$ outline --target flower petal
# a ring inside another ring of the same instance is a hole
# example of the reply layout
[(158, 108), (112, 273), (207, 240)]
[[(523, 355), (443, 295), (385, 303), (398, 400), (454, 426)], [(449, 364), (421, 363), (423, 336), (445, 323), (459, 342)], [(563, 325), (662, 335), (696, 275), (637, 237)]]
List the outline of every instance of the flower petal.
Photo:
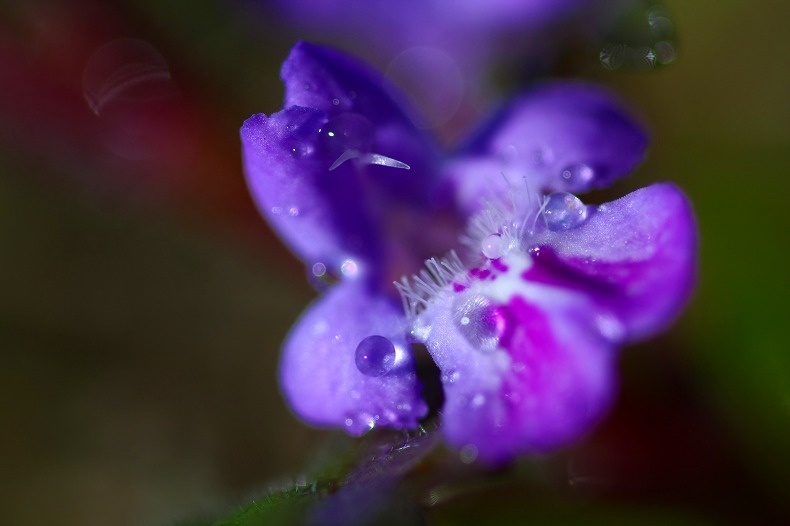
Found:
[(355, 257), (368, 261), (377, 259), (380, 249), (375, 226), (364, 201), (349, 202), (349, 197), (363, 193), (360, 180), (348, 171), (328, 172), (326, 160), (312, 154), (318, 147), (318, 130), (327, 121), (322, 111), (300, 107), (292, 107), (267, 117), (261, 114), (250, 117), (241, 129), (246, 176), (252, 193), (262, 214), (299, 257), (309, 263), (322, 262), (331, 270), (338, 271), (343, 261)]
[(526, 274), (527, 279), (583, 292), (596, 300), (597, 304), (610, 310), (624, 325), (626, 340), (640, 339), (655, 333), (670, 323), (679, 313), (692, 292), (696, 273), (696, 226), (691, 206), (683, 193), (673, 184), (660, 183), (638, 190), (619, 199), (593, 209), (586, 222), (578, 228), (557, 232), (545, 232), (534, 239), (533, 243), (541, 248), (533, 266)]
[(379, 233), (387, 230), (391, 216), (404, 215), (403, 208), (415, 209), (429, 204), (433, 190), (438, 156), (433, 144), (413, 126), (386, 90), (380, 77), (364, 65), (337, 51), (300, 42), (295, 47), (281, 69), (286, 87), (286, 109), (267, 117), (261, 113), (244, 122), (241, 132), (246, 173), (251, 191), (262, 213), (298, 256), (309, 263), (321, 262), (336, 272), (346, 259), (355, 259), (359, 269), (372, 268), (385, 257)]
[[(460, 206), (470, 215), (480, 209), (480, 197), (504, 196), (509, 184), (521, 185), (524, 178), (531, 192), (565, 191), (577, 193), (608, 186), (615, 180), (628, 174), (643, 159), (648, 142), (647, 134), (621, 103), (608, 92), (590, 85), (564, 83), (546, 85), (523, 94), (505, 106), (462, 151), (462, 156), (448, 167), (446, 176), (457, 185)], [(497, 177), (502, 172), (506, 178)]]
[[(344, 426), (349, 433), (360, 434), (377, 425), (399, 428), (416, 427), (418, 419), (427, 414), (427, 407), (420, 397), (420, 386), (415, 373), (413, 359), (404, 336), (403, 317), (400, 309), (386, 298), (372, 295), (361, 281), (350, 281), (339, 284), (309, 307), (292, 330), (285, 343), (280, 371), (280, 380), (284, 394), (294, 412), (308, 422), (323, 426)], [(357, 365), (357, 346), (369, 336), (385, 337), (393, 344), (395, 356), (384, 366), (373, 371), (381, 376), (365, 375)]]
[[(333, 49), (301, 42), (296, 44), (283, 65), (281, 75), (286, 87), (285, 107), (296, 105), (322, 110), (327, 116), (327, 127), (337, 127), (341, 132), (326, 140), (327, 152), (333, 162), (351, 147), (403, 162), (411, 168), (407, 171), (378, 166), (371, 167), (370, 182), (393, 196), (425, 202), (430, 194), (432, 180), (436, 180), (438, 151), (431, 138), (416, 128), (409, 117), (415, 118), (414, 111), (410, 109), (395, 88), (387, 83), (381, 75), (369, 66), (346, 54)], [(346, 163), (345, 169), (349, 169), (352, 163)]]
[(505, 462), (520, 454), (549, 451), (579, 438), (605, 413), (611, 401), (615, 386), (614, 364), (616, 355), (611, 344), (594, 329), (593, 317), (583, 296), (576, 296), (573, 301), (555, 301), (550, 292), (531, 291), (529, 299), (513, 293), (507, 300), (484, 298), (481, 304), (493, 301), (502, 322), (503, 332), (496, 348), (482, 345), (459, 325), (458, 302), (465, 302), (465, 295), (476, 295), (488, 289), (484, 286), (463, 293), (452, 301), (437, 302), (424, 315), (430, 316), (431, 331), (426, 341), (426, 346), (442, 372), (445, 401), (443, 412), (443, 432), (450, 443), (461, 449), (462, 458), (471, 457), (493, 464)]

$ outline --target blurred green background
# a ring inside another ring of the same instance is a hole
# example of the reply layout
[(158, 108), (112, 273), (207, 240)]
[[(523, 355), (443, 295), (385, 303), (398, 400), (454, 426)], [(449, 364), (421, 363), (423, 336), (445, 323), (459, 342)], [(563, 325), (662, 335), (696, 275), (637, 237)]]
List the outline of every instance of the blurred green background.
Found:
[[(294, 38), (279, 20), (245, 9), (242, 2), (166, 0), (69, 3), (39, 0), (0, 5), (0, 437), (0, 524), (163, 524), (198, 513), (214, 513), (300, 474), (329, 433), (308, 428), (292, 418), (279, 394), (275, 378), (279, 346), (290, 324), (313, 296), (302, 268), (258, 217), (247, 194), (241, 168), (238, 127), (249, 114), (279, 110), (283, 94), (277, 71)], [(783, 45), (790, 4), (766, 1), (665, 1), (679, 36), (679, 56), (673, 65), (649, 72), (607, 71), (594, 62), (580, 68), (583, 75), (613, 86), (644, 118), (654, 133), (649, 157), (633, 178), (615, 188), (616, 194), (666, 178), (685, 188), (698, 213), (701, 240), (699, 288), (690, 308), (670, 334), (624, 352), (620, 399), (610, 419), (580, 446), (561, 454), (564, 478), (527, 495), (517, 490), (485, 491), (432, 509), (430, 519), (438, 525), (481, 520), (504, 524), (516, 516), (548, 524), (778, 523), (790, 516), (790, 352), (786, 334), (790, 221), (785, 198), (790, 188), (790, 68)], [(101, 44), (125, 36), (145, 41), (168, 63), (172, 93), (155, 99), (130, 130), (125, 115), (91, 113), (82, 90), (85, 65)]]

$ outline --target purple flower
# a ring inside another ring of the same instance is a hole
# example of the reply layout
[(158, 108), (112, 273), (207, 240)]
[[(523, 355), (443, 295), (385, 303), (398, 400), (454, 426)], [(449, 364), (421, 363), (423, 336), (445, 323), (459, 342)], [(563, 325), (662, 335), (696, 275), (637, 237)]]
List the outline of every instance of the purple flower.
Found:
[[(285, 109), (270, 116), (254, 115), (241, 130), (248, 183), (263, 215), (316, 277), (336, 276), (339, 280), (302, 315), (285, 342), (279, 377), (285, 396), (297, 415), (316, 425), (343, 426), (354, 435), (376, 426), (411, 428), (427, 413), (409, 344), (423, 342), (441, 372), (445, 401), (441, 412), (444, 437), (465, 456), (496, 464), (523, 453), (551, 450), (578, 438), (603, 416), (613, 397), (618, 348), (662, 330), (679, 312), (693, 287), (696, 237), (693, 215), (684, 194), (668, 183), (656, 184), (601, 206), (585, 205), (573, 194), (608, 185), (626, 174), (642, 159), (647, 142), (645, 132), (609, 94), (589, 85), (550, 84), (519, 95), (495, 115), (454, 156), (442, 155), (431, 139), (418, 131), (390, 95), (392, 91), (373, 70), (337, 51), (300, 42), (281, 69), (286, 88)], [(419, 260), (454, 249), (446, 259), (430, 259), (419, 273)], [(415, 276), (392, 285), (392, 278), (409, 273)]]

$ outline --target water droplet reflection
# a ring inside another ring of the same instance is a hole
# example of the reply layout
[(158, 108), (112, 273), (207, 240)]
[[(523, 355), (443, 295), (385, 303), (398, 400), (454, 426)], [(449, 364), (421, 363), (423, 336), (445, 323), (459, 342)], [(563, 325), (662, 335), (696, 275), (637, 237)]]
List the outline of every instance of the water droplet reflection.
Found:
[(355, 362), (357, 367), (360, 372), (367, 376), (376, 377), (383, 376), (393, 368), (396, 358), (396, 351), (392, 341), (382, 336), (375, 335), (367, 337), (360, 342), (355, 351)]
[(481, 250), (484, 256), (489, 259), (496, 259), (500, 258), (504, 255), (506, 247), (506, 242), (500, 234), (492, 234), (483, 239), (481, 246)]
[(569, 230), (578, 227), (586, 221), (587, 217), (587, 208), (582, 201), (572, 194), (563, 192), (559, 192), (549, 195), (543, 207), (543, 215), (547, 228), (552, 231), (558, 231)]
[(478, 295), (459, 297), (453, 307), (453, 319), (459, 332), (472, 346), (478, 350), (486, 352), (495, 350), (505, 329), (506, 321), (502, 310), (485, 297)]

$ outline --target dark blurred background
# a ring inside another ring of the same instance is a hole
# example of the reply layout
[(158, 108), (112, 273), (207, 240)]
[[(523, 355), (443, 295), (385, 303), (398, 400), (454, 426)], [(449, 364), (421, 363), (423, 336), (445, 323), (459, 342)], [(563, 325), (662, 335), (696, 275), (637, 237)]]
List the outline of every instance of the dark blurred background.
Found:
[[(267, 10), (251, 9), (250, 2), (150, 0), (58, 2), (6, 0), (0, 10), (0, 524), (122, 525), (163, 524), (197, 513), (217, 511), (300, 474), (330, 433), (309, 428), (292, 418), (277, 389), (276, 372), (280, 341), (313, 294), (301, 266), (258, 216), (247, 193), (240, 162), (239, 127), (249, 114), (279, 110), (283, 97), (278, 68), (298, 34)], [(585, 441), (563, 454), (564, 484), (532, 507), (528, 495), (503, 491), (440, 506), (431, 517), (440, 525), (466, 519), (516, 513), (551, 524), (573, 523), (580, 508), (586, 523), (778, 523), (790, 516), (790, 349), (787, 342), (788, 242), (790, 223), (785, 197), (790, 189), (790, 71), (783, 42), (790, 4), (767, 1), (670, 0), (664, 3), (677, 32), (677, 59), (670, 65), (649, 71), (604, 68), (585, 47), (569, 48), (555, 71), (605, 82), (621, 93), (652, 127), (653, 142), (648, 159), (632, 178), (616, 187), (616, 195), (656, 180), (670, 179), (685, 188), (697, 210), (701, 236), (700, 283), (690, 308), (670, 333), (623, 353), (620, 400), (609, 419)], [(107, 79), (124, 56), (143, 66), (140, 84), (115, 91)]]

